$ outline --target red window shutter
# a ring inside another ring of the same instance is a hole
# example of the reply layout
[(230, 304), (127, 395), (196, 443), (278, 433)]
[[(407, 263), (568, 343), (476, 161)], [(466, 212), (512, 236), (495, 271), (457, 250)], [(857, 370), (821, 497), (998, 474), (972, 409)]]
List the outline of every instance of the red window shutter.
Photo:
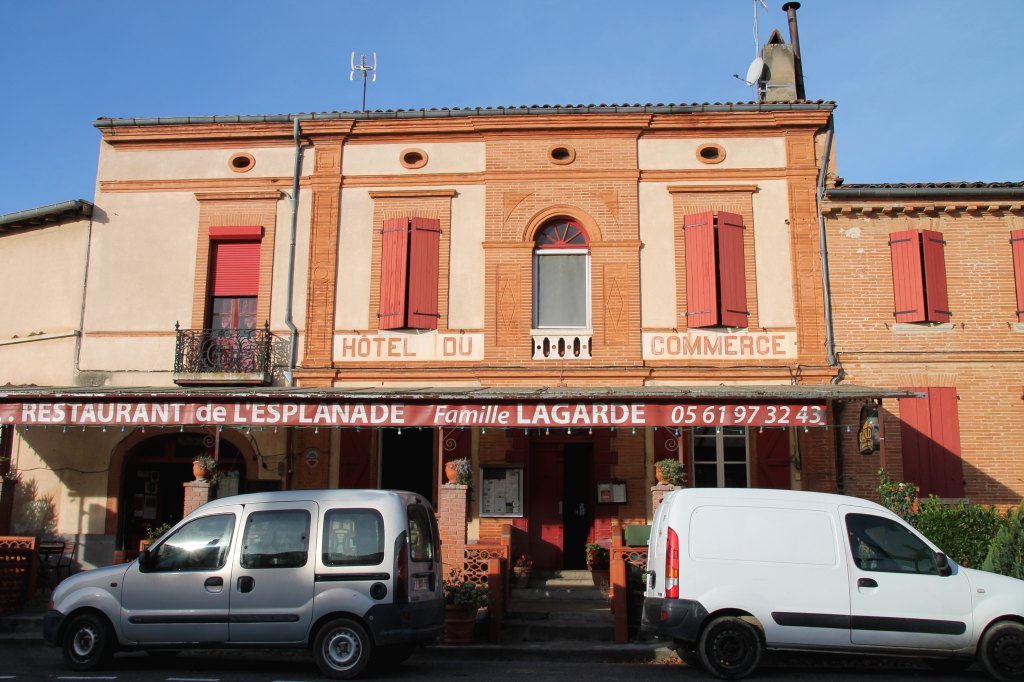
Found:
[(1012, 230), (1010, 236), (1010, 241), (1012, 252), (1017, 301), (1017, 308), (1016, 312), (1019, 322), (1024, 322), (1024, 229)]
[(718, 253), (718, 265), (720, 285), (720, 298), (721, 324), (730, 327), (748, 327), (748, 315), (746, 295), (746, 279), (743, 236), (744, 232), (743, 217), (738, 214), (726, 212), (717, 212)]
[(926, 398), (900, 398), (901, 433), (904, 473), (903, 478), (918, 485), (922, 497), (933, 494), (943, 497), (962, 497), (964, 492), (963, 485), (963, 475), (956, 390), (948, 387), (908, 389), (928, 394)]
[(260, 240), (263, 236), (263, 227), (258, 226), (211, 226), (209, 229), (209, 236), (211, 240), (222, 241), (245, 241)]
[(234, 297), (257, 296), (259, 288), (259, 270), (261, 241), (213, 241), (211, 245), (211, 295), (219, 297)]
[(717, 288), (717, 271), (715, 255), (714, 216), (711, 211), (685, 216), (683, 229), (685, 246), (687, 326), (693, 328), (713, 326), (719, 323)]
[(891, 250), (894, 301), (895, 307), (894, 314), (896, 322), (919, 322), (927, 320), (924, 293), (920, 240), (920, 233), (916, 229), (891, 233), (889, 242)]
[(378, 329), (396, 329), (405, 327), (406, 296), (409, 230), (407, 218), (393, 218), (384, 220), (382, 232), (379, 317)]
[(413, 217), (411, 221), (411, 236), (409, 258), (409, 277), (407, 326), (416, 329), (437, 329), (439, 316), (438, 312), (439, 250), (441, 230), (439, 220)]
[(948, 322), (951, 314), (949, 310), (944, 252), (945, 244), (941, 232), (922, 230), (921, 234), (925, 281), (924, 285), (927, 310), (927, 320), (931, 322)]

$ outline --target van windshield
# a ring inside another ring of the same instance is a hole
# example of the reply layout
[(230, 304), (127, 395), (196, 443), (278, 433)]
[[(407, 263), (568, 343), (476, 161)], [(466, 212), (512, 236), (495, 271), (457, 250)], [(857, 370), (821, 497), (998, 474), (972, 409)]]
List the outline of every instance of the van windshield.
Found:
[(325, 516), (322, 561), (325, 566), (354, 566), (377, 565), (384, 561), (384, 522), (380, 513), (373, 509), (330, 509)]

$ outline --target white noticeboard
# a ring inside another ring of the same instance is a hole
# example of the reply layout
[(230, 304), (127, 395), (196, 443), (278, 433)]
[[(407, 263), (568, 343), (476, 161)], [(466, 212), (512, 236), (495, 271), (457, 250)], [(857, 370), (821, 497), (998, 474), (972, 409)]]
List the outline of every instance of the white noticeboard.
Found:
[(522, 479), (523, 469), (519, 467), (491, 467), (483, 466), (481, 470), (481, 516), (494, 517), (523, 517), (523, 486)]

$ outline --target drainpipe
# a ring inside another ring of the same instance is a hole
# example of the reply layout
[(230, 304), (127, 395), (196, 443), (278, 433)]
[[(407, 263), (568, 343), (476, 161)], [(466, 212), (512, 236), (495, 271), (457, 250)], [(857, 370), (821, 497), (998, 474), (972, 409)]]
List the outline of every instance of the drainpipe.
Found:
[[(824, 194), (826, 176), (829, 163), (834, 132), (834, 118), (830, 115), (828, 119), (824, 153), (822, 159), (817, 182), (816, 195), (816, 203), (819, 231), (819, 253), (821, 262), (827, 361), (830, 366), (835, 367), (840, 366), (835, 351), (835, 346), (833, 325), (826, 231), (821, 205)], [(840, 371), (833, 380), (834, 384), (839, 383), (845, 374), (840, 367)]]
[(299, 117), (294, 117), (293, 122), (293, 135), (295, 142), (295, 154), (291, 200), (291, 219), (287, 279), (285, 305), (285, 323), (290, 331), (288, 368), (285, 373), (285, 377), (289, 385), (294, 385), (293, 371), (296, 365), (296, 359), (298, 330), (294, 323), (292, 314), (293, 308), (292, 304), (294, 284), (295, 259), (299, 183), (302, 161), (303, 149), (300, 138), (301, 131)]

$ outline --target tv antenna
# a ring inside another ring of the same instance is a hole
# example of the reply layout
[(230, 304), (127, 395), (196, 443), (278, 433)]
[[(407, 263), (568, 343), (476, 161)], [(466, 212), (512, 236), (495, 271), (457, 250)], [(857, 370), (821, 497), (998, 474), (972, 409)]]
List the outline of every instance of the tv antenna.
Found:
[(754, 58), (748, 69), (744, 78), (737, 74), (733, 74), (733, 77), (744, 82), (747, 86), (754, 87), (758, 87), (764, 72), (765, 64), (760, 54), (758, 19), (758, 4), (767, 11), (768, 8), (765, 0), (752, 0), (753, 18)]
[(376, 82), (377, 57), (375, 51), (373, 54), (373, 62), (372, 66), (367, 64), (367, 58), (365, 54), (361, 54), (358, 66), (355, 60), (355, 52), (351, 52), (351, 64), (350, 81), (354, 80), (356, 71), (360, 71), (363, 91), (362, 94), (362, 111), (366, 111), (366, 94), (368, 74), (372, 72), (371, 81)]

